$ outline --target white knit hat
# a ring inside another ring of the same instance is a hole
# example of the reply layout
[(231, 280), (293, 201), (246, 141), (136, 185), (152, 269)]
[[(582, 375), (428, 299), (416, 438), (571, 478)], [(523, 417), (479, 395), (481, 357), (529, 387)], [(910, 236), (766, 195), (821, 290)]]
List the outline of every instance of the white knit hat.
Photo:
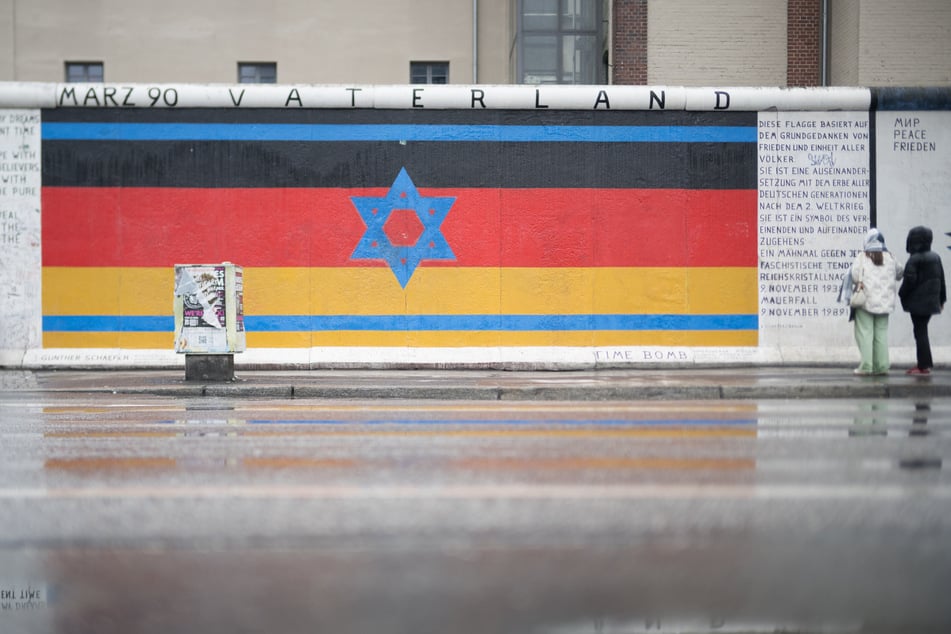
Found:
[(885, 251), (884, 238), (880, 231), (875, 228), (871, 228), (866, 234), (864, 244), (864, 251), (868, 252)]

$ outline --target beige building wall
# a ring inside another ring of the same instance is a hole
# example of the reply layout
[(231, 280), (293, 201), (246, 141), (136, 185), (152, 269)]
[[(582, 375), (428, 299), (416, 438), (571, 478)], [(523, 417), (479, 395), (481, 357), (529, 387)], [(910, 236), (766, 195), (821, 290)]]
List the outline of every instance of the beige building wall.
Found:
[(15, 54), (14, 7), (15, 0), (0, 0), (0, 80), (13, 78)]
[(951, 85), (951, 0), (862, 0), (861, 4), (859, 46), (860, 63), (857, 84), (869, 86)]
[(860, 0), (832, 0), (829, 4), (828, 84), (832, 86), (852, 86), (859, 85)]
[(786, 0), (648, 0), (648, 84), (664, 85), (709, 86), (784, 86), (786, 82)]
[[(407, 83), (410, 61), (449, 61), (451, 83), (473, 82), (473, 2), (478, 4), (478, 82), (483, 83), (513, 83), (516, 66), (515, 0), (301, 0), (281, 0), (271, 3), (242, 0), (164, 0), (158, 3), (127, 0), (0, 0), (0, 81), (63, 81), (65, 61), (103, 61), (107, 82), (236, 82), (238, 61), (276, 62), (280, 83)], [(648, 83), (670, 85), (784, 86), (786, 82), (786, 0), (648, 0)], [(951, 85), (951, 0), (829, 0), (830, 24), (828, 80), (831, 85)]]
[[(103, 61), (106, 82), (236, 82), (238, 62), (276, 62), (279, 83), (408, 83), (410, 61), (448, 61), (451, 83), (473, 82), (473, 0), (294, 0), (267, 3), (242, 0), (164, 0), (160, 2), (135, 2), (127, 0), (0, 0), (0, 35), (15, 21), (16, 49), (7, 44), (15, 39), (3, 36), (0, 48), (0, 80), (63, 81), (65, 61)], [(512, 31), (508, 0), (479, 0), (479, 80), (483, 83), (509, 83), (509, 54)]]

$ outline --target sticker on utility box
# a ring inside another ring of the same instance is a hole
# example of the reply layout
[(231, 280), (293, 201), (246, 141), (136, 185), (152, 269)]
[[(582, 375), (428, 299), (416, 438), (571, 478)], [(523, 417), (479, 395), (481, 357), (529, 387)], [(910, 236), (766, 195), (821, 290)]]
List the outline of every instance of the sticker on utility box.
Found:
[(175, 265), (175, 350), (180, 353), (219, 354), (242, 352), (246, 349), (243, 315), (243, 277), (241, 267), (230, 263), (219, 264)]

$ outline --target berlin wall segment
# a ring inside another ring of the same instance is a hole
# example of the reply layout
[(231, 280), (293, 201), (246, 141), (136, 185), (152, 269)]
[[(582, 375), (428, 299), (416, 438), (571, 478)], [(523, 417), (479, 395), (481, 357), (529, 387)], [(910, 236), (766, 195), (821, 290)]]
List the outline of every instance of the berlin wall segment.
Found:
[[(4, 304), (3, 365), (76, 363), (76, 355), (104, 364), (167, 363), (171, 340), (171, 267), (177, 262), (235, 262), (245, 267), (247, 344), (254, 358), (272, 363), (302, 351), (352, 363), (388, 350), (459, 366), (490, 359), (543, 358), (554, 365), (629, 366), (651, 363), (834, 361), (851, 354), (851, 335), (835, 297), (839, 279), (875, 214), (875, 173), (881, 186), (882, 113), (870, 110), (871, 91), (650, 87), (453, 86), (449, 87), (257, 87), (52, 85), (40, 108), (0, 109), (1, 114), (30, 117), (32, 138), (0, 125), (0, 154), (9, 157), (20, 146), (42, 147), (41, 155), (18, 163), (35, 166), (34, 198), (1, 190), (0, 208), (6, 241), (31, 221), (36, 239), (14, 248), (0, 270), (5, 289), (32, 275), (44, 291)], [(947, 164), (948, 111), (890, 114), (889, 153), (915, 156), (927, 152)], [(890, 205), (878, 215), (894, 248), (901, 244), (901, 226), (919, 219)], [(920, 166), (902, 164), (902, 180), (921, 181)], [(413, 236), (403, 235), (410, 214), (417, 219)], [(947, 346), (948, 335), (941, 330), (936, 345)]]

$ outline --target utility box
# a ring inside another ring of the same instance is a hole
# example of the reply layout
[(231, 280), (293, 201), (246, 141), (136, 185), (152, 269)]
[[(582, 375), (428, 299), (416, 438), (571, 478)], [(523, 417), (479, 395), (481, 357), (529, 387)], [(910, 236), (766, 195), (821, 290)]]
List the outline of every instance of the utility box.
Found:
[(175, 352), (186, 354), (186, 380), (234, 380), (234, 353), (243, 352), (246, 348), (243, 312), (243, 276), (242, 267), (227, 262), (219, 264), (197, 264), (175, 265), (174, 310)]

